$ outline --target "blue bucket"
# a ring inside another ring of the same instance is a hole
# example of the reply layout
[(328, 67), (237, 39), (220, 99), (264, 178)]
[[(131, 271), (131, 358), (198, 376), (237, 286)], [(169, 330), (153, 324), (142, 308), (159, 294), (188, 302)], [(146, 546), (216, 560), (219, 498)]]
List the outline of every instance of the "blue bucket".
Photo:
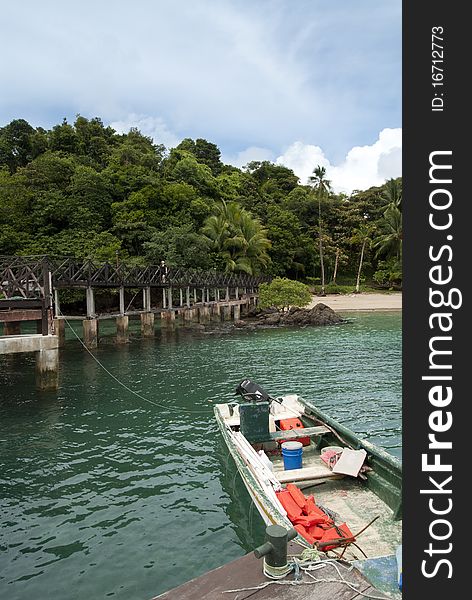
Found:
[(303, 446), (301, 442), (291, 441), (282, 443), (282, 454), (284, 465), (284, 469), (287, 470), (298, 469), (302, 468), (302, 460)]

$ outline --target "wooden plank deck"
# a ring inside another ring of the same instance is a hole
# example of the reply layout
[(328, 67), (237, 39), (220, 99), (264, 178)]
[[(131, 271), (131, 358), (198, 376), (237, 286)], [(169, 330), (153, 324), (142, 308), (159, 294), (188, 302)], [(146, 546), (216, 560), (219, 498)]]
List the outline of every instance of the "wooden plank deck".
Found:
[(336, 474), (326, 466), (320, 464), (299, 469), (283, 470), (274, 470), (274, 473), (280, 483), (284, 483), (302, 481), (313, 481), (323, 479), (339, 479), (345, 476), (344, 475)]
[[(249, 598), (253, 600), (315, 600), (360, 600), (365, 597), (362, 593), (379, 599), (388, 599), (386, 595), (374, 588), (364, 576), (354, 567), (350, 572), (342, 566), (338, 566), (344, 579), (357, 586), (355, 590), (339, 580), (339, 576), (334, 567), (328, 565), (321, 571), (316, 572), (315, 576), (320, 579), (338, 580), (325, 582), (315, 582), (304, 573), (301, 584), (293, 585), (271, 583), (262, 589), (242, 589), (255, 587), (272, 582), (262, 574), (262, 561), (255, 558), (254, 554), (250, 553), (223, 566), (213, 570), (180, 586), (155, 597), (153, 600), (242, 600)], [(300, 552), (300, 547), (291, 543), (289, 547), (289, 553), (296, 553)], [(293, 582), (293, 574), (289, 574), (284, 581)], [(228, 590), (239, 590), (233, 592)]]
[(286, 430), (274, 432), (270, 432), (270, 441), (283, 441), (295, 440), (307, 437), (318, 436), (331, 432), (328, 428), (324, 426), (316, 426), (316, 427), (293, 429)]

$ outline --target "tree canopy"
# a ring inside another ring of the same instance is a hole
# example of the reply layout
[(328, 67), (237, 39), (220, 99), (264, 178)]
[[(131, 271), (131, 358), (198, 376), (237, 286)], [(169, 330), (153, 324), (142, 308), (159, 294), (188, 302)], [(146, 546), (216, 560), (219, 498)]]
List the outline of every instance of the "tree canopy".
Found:
[[(98, 118), (87, 119), (79, 114), (73, 124), (64, 120), (50, 129), (36, 128), (23, 119), (16, 119), (0, 128), (0, 254), (36, 254), (47, 253), (112, 260), (118, 255), (137, 264), (165, 259), (169, 265), (258, 273), (328, 283), (337, 277), (356, 277), (359, 269), (359, 254), (364, 245), (362, 273), (385, 284), (401, 281), (402, 209), (401, 179), (390, 180), (383, 185), (348, 195), (334, 194), (322, 168), (314, 164), (311, 185), (304, 185), (289, 168), (266, 161), (252, 162), (241, 169), (222, 163), (220, 149), (211, 140), (186, 138), (175, 148), (168, 149), (135, 129), (120, 135)], [(364, 244), (359, 233), (363, 224), (368, 226), (372, 243)]]

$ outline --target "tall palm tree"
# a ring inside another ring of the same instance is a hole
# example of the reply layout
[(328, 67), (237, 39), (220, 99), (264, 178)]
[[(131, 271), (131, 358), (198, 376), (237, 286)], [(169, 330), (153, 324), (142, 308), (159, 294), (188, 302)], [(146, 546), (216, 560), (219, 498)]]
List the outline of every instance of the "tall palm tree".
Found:
[(321, 272), (321, 295), (325, 296), (325, 273), (323, 253), (322, 234), (321, 207), (321, 201), (322, 197), (327, 196), (331, 189), (331, 182), (326, 179), (326, 168), (319, 165), (313, 170), (313, 174), (309, 176), (308, 183), (313, 186), (316, 192), (318, 201), (318, 214), (319, 244), (319, 248)]
[(396, 257), (397, 261), (400, 261), (402, 254), (402, 239), (403, 235), (402, 228), (402, 214), (398, 207), (393, 203), (389, 204), (383, 215), (383, 219), (381, 223), (382, 233), (375, 239), (374, 246), (377, 249), (376, 256), (386, 255)]
[(364, 261), (365, 249), (371, 244), (373, 231), (373, 225), (366, 223), (362, 223), (355, 232), (351, 240), (355, 243), (361, 243), (361, 250), (358, 269), (356, 284), (356, 293), (360, 293), (360, 282), (363, 263)]
[(397, 179), (392, 178), (387, 181), (385, 185), (385, 189), (382, 191), (381, 196), (389, 204), (394, 204), (401, 212), (402, 206), (402, 186), (401, 182)]

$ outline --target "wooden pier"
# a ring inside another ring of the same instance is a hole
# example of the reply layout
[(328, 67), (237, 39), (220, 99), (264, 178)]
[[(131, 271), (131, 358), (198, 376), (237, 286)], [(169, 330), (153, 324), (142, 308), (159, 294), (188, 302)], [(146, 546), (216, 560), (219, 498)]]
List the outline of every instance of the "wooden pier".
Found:
[[(302, 573), (300, 582), (295, 584), (293, 573), (287, 576), (282, 585), (265, 577), (262, 571), (262, 562), (251, 553), (155, 597), (151, 600), (243, 600), (249, 598), (253, 600), (359, 600), (370, 597), (386, 600), (391, 597), (374, 588), (358, 569), (347, 570), (346, 563), (339, 564), (338, 568), (345, 580), (350, 583), (351, 587), (341, 581), (338, 573), (334, 567), (327, 566), (321, 571), (314, 571), (313, 575), (318, 579), (329, 580), (317, 582), (307, 575)], [(300, 552), (300, 547), (289, 546), (289, 551), (296, 553)]]
[[(196, 323), (205, 324), (211, 321), (239, 320), (257, 301), (260, 282), (268, 281), (268, 277), (190, 269), (176, 269), (160, 266), (138, 267), (124, 263), (115, 264), (50, 256), (30, 257), (9, 256), (0, 258), (0, 323), (4, 323), (0, 341), (15, 335), (15, 344), (12, 339), (0, 345), (0, 353), (41, 351), (31, 335), (21, 335), (21, 323), (36, 321), (38, 334), (52, 338), (57, 347), (47, 349), (56, 353), (65, 340), (65, 320), (82, 320), (84, 346), (88, 348), (96, 348), (99, 340), (99, 321), (106, 319), (116, 319), (116, 343), (127, 343), (128, 337), (129, 317), (139, 315), (141, 322), (141, 334), (145, 337), (154, 336), (156, 315), (162, 328), (173, 328), (178, 321), (187, 326)], [(61, 308), (60, 297), (63, 290), (83, 290), (85, 314), (65, 315)], [(113, 312), (99, 312), (96, 308), (96, 294), (97, 290), (108, 291), (118, 297), (117, 310)], [(59, 362), (49, 356), (44, 388), (54, 387), (50, 366)], [(126, 294), (134, 293), (132, 302), (141, 295), (140, 308), (126, 306)]]

